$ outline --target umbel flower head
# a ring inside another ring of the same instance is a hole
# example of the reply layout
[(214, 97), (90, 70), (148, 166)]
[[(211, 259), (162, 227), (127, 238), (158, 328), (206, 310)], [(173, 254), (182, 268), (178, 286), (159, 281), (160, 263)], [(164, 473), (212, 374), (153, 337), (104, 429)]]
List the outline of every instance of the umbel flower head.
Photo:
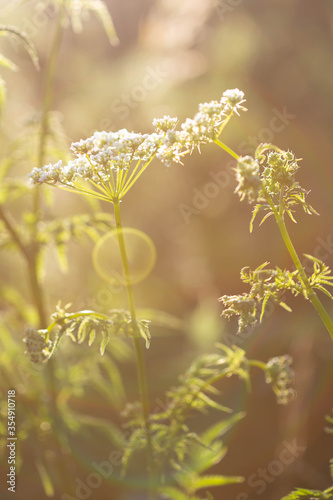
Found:
[(213, 101), (199, 105), (199, 111), (193, 119), (187, 119), (182, 125), (180, 130), (176, 131), (177, 118), (172, 118), (168, 116), (152, 121), (156, 131), (149, 134), (134, 133), (124, 129), (114, 132), (95, 132), (91, 137), (72, 144), (71, 149), (76, 157), (65, 165), (60, 161), (56, 163), (34, 168), (29, 176), (35, 184), (47, 183), (59, 186), (70, 191), (76, 191), (107, 201), (121, 200), (128, 191), (134, 184), (155, 157), (168, 166), (174, 163), (181, 163), (182, 157), (202, 144), (216, 140), (234, 112), (238, 114), (239, 110), (243, 109), (244, 95), (239, 89), (225, 91), (220, 101)]
[[(156, 155), (158, 150), (167, 139), (169, 129), (149, 134), (134, 133), (123, 129), (116, 132), (95, 132), (91, 137), (72, 144), (71, 149), (77, 158), (64, 165), (61, 160), (55, 164), (49, 164), (39, 168), (34, 168), (29, 176), (36, 185), (42, 183), (55, 184), (71, 191), (78, 191), (84, 194), (93, 196), (102, 200), (111, 201), (122, 198), (132, 186), (147, 167)], [(167, 116), (164, 121), (170, 126), (174, 126), (174, 122)]]

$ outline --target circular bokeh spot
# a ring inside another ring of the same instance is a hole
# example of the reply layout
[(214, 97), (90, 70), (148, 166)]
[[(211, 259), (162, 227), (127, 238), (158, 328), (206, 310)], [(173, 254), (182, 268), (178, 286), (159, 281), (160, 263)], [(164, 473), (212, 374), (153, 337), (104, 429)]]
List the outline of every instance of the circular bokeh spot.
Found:
[(118, 229), (113, 230), (101, 237), (96, 244), (93, 251), (93, 265), (98, 275), (107, 282), (114, 284), (126, 285), (126, 281), (123, 268), (119, 244), (123, 236), (129, 267), (130, 279), (132, 284), (136, 284), (148, 276), (154, 267), (156, 260), (156, 250), (153, 241), (146, 234), (139, 230), (130, 228), (123, 228), (122, 230)]

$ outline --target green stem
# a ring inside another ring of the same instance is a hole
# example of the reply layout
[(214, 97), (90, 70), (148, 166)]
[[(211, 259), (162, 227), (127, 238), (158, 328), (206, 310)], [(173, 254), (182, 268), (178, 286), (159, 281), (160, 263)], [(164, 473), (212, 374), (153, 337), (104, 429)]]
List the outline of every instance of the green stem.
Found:
[[(147, 378), (144, 357), (143, 348), (141, 340), (142, 339), (135, 334), (133, 339), (136, 355), (139, 390), (142, 407), (147, 440), (147, 453), (149, 488), (151, 494), (153, 471), (153, 453), (149, 415), (150, 415), (150, 408), (148, 394)], [(117, 232), (118, 240), (126, 286), (128, 301), (131, 317), (134, 325), (136, 325), (136, 312), (133, 292), (127, 255), (121, 219), (120, 206), (120, 202), (118, 198), (114, 200), (114, 209)]]
[[(48, 131), (48, 124), (49, 112), (51, 107), (54, 81), (57, 60), (59, 52), (63, 30), (62, 23), (62, 18), (63, 8), (60, 8), (57, 20), (57, 23), (46, 70), (44, 90), (44, 96), (40, 129), (37, 164), (40, 169), (45, 163), (47, 137)], [(36, 221), (35, 226), (36, 228), (40, 205), (40, 187), (36, 185), (34, 195), (34, 212), (36, 215)]]
[(239, 160), (239, 155), (233, 151), (233, 150), (223, 143), (218, 139), (215, 139), (214, 142), (220, 147), (224, 150), (234, 158), (237, 160)]
[(58, 14), (57, 23), (53, 40), (50, 54), (46, 70), (45, 81), (43, 107), (42, 111), (41, 128), (38, 155), (38, 166), (42, 168), (45, 158), (46, 138), (48, 130), (48, 115), (51, 107), (56, 66), (57, 61), (60, 48), (63, 31), (62, 22), (62, 9), (60, 9)]
[(17, 246), (29, 264), (29, 255), (24, 243), (21, 238), (20, 234), (18, 232), (17, 228), (16, 223), (11, 216), (6, 210), (4, 206), (0, 204), (0, 217), (4, 223), (5, 226), (12, 240)]
[(267, 367), (265, 363), (261, 361), (255, 360), (248, 360), (248, 364), (249, 366), (253, 366), (258, 368), (264, 371), (265, 372), (267, 371)]
[[(42, 113), (39, 139), (37, 165), (40, 169), (45, 163), (48, 130), (49, 112), (51, 107), (56, 65), (60, 47), (63, 30), (62, 23), (63, 7), (60, 7), (50, 53), (46, 69), (44, 89), (44, 93)], [(62, 436), (61, 426), (62, 422), (57, 405), (57, 383), (55, 371), (54, 360), (50, 360), (46, 367), (45, 372), (46, 385), (50, 398), (50, 417), (52, 418), (56, 441), (59, 446), (59, 453), (60, 451)], [(29, 273), (31, 285), (35, 302), (39, 317), (39, 327), (45, 329), (47, 326), (45, 301), (42, 288), (37, 277), (37, 257), (40, 250), (39, 245), (33, 245), (30, 257)], [(31, 233), (32, 242), (34, 243), (37, 233), (37, 225), (40, 218), (40, 187), (36, 186), (34, 190), (33, 207), (33, 211), (35, 218)], [(60, 487), (62, 490), (65, 486), (70, 492), (73, 489), (70, 475), (61, 457), (57, 462), (63, 483)]]
[(299, 276), (302, 282), (307, 295), (309, 299), (324, 323), (333, 341), (333, 322), (317, 295), (310, 284), (306, 273), (302, 265), (298, 255), (292, 242), (284, 220), (275, 206), (270, 196), (266, 192), (265, 194), (266, 198), (274, 215), (284, 242), (291, 257), (299, 273)]
[(37, 279), (35, 256), (34, 252), (30, 252), (21, 237), (17, 229), (15, 221), (11, 217), (9, 213), (7, 213), (4, 207), (0, 205), (0, 217), (4, 223), (5, 226), (13, 241), (19, 249), (27, 264), (30, 281), (31, 291), (33, 296), (39, 319), (39, 328), (45, 328), (46, 324), (46, 317), (42, 293), (40, 286)]
[[(104, 314), (95, 312), (95, 311), (84, 310), (78, 312), (66, 314), (65, 318), (61, 318), (61, 320), (65, 319), (68, 320), (78, 318), (84, 316), (84, 317), (91, 316), (92, 316), (101, 320), (109, 320), (109, 316), (105, 315)], [(54, 321), (47, 327), (47, 331), (49, 335), (50, 334), (54, 327), (58, 324), (59, 324), (59, 319)]]

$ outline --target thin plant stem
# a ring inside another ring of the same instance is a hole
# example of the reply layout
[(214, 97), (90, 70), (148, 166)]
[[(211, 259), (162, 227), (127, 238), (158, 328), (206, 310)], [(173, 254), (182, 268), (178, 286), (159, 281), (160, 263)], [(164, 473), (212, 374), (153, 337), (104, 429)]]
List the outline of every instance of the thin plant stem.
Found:
[(153, 160), (155, 157), (158, 149), (157, 147), (154, 153), (146, 163), (144, 163), (144, 164), (140, 170), (132, 180), (132, 177), (134, 173), (136, 173), (141, 161), (138, 162), (133, 171), (130, 177), (127, 181), (127, 182), (122, 189), (121, 193), (120, 194), (121, 198), (125, 195), (138, 179), (141, 175), (147, 168)]
[[(273, 213), (282, 237), (288, 251), (299, 273), (299, 276), (307, 296), (319, 315), (330, 335), (333, 341), (333, 321), (315, 292), (311, 286), (306, 273), (293, 244), (286, 226), (281, 208), (281, 201), (280, 204), (280, 208), (277, 209), (273, 201), (265, 189), (264, 184), (262, 187), (266, 199)], [(237, 160), (239, 160), (239, 155), (232, 150), (218, 139), (215, 139), (215, 143)], [(279, 149), (274, 147), (271, 149)]]
[(215, 139), (214, 141), (217, 145), (223, 149), (230, 155), (234, 158), (234, 159), (239, 160), (239, 155), (236, 153), (230, 148), (219, 140), (220, 139)]
[(81, 185), (77, 183), (73, 183), (74, 189), (65, 186), (67, 186), (68, 185), (63, 183), (63, 185), (59, 185), (58, 187), (63, 190), (66, 191), (77, 194), (78, 193), (93, 197), (100, 200), (110, 202), (110, 196), (103, 195), (93, 190), (88, 190), (88, 188), (85, 188)]
[[(39, 139), (37, 164), (40, 169), (43, 165), (45, 160), (48, 129), (49, 113), (51, 107), (53, 90), (56, 65), (60, 48), (63, 31), (62, 21), (63, 7), (60, 7), (58, 15), (54, 38), (53, 38), (50, 55), (48, 61), (45, 78), (44, 93), (42, 113)], [(33, 227), (33, 236), (36, 232), (37, 228), (37, 221), (40, 208), (40, 186), (36, 186), (34, 193), (34, 213), (36, 216), (36, 221)]]
[(284, 242), (293, 261), (299, 273), (300, 278), (306, 291), (308, 298), (321, 318), (333, 341), (333, 322), (322, 303), (313, 289), (310, 284), (306, 273), (292, 242), (283, 217), (276, 208), (272, 200), (268, 194), (266, 194), (266, 198), (274, 215)]
[[(47, 139), (49, 123), (49, 114), (51, 106), (56, 66), (63, 32), (62, 19), (64, 7), (60, 7), (58, 13), (57, 22), (45, 74), (44, 95), (38, 149), (37, 165), (40, 169), (45, 163)], [(37, 226), (40, 216), (40, 201), (41, 189), (38, 185), (34, 190), (33, 207), (33, 211), (35, 218), (31, 231), (32, 249), (29, 260), (29, 274), (34, 300), (39, 316), (39, 328), (46, 328), (47, 324), (45, 303), (43, 289), (38, 281), (37, 270), (37, 263), (39, 247), (33, 243), (37, 234)], [(46, 387), (50, 397), (50, 413), (52, 417), (55, 436), (60, 449), (62, 440), (61, 425), (61, 420), (58, 409), (56, 397), (56, 377), (55, 373), (54, 360), (50, 360), (46, 367), (45, 372)], [(61, 489), (65, 486), (71, 491), (73, 490), (70, 472), (61, 458), (57, 462), (63, 483)]]
[(253, 366), (258, 368), (264, 371), (265, 372), (267, 371), (267, 367), (265, 363), (257, 360), (249, 360), (248, 363), (249, 366)]
[(0, 217), (4, 223), (5, 226), (13, 241), (17, 246), (27, 261), (29, 261), (29, 255), (26, 246), (22, 240), (20, 235), (17, 230), (15, 221), (13, 220), (11, 216), (6, 210), (4, 206), (0, 204)]
[[(150, 409), (148, 394), (147, 378), (142, 343), (140, 337), (136, 336), (136, 330), (133, 339), (136, 355), (139, 390), (144, 420), (147, 442), (148, 479), (149, 490), (151, 500), (154, 498), (153, 494), (151, 490), (154, 466), (153, 465), (153, 454), (151, 434), (150, 421), (149, 419)], [(136, 324), (136, 311), (128, 261), (121, 219), (120, 206), (120, 201), (118, 198), (114, 200), (114, 209), (118, 240), (125, 280), (129, 307), (134, 328)]]
[(45, 80), (43, 104), (38, 154), (38, 164), (39, 168), (43, 166), (45, 158), (46, 138), (48, 131), (48, 117), (52, 102), (53, 90), (56, 67), (59, 52), (63, 33), (62, 18), (63, 12), (63, 8), (59, 9), (56, 27), (46, 71)]
[[(110, 317), (101, 313), (98, 313), (94, 311), (85, 310), (79, 312), (66, 314), (66, 320), (73, 319), (81, 317), (87, 317), (92, 316), (101, 320), (108, 320), (109, 318)], [(48, 327), (47, 329), (48, 335), (58, 323), (58, 320), (54, 320)]]

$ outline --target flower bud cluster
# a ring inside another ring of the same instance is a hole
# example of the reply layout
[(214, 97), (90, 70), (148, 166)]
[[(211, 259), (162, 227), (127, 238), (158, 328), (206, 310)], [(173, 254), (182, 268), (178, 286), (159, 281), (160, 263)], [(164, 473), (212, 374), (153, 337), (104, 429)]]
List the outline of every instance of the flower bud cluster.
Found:
[(234, 192), (239, 195), (241, 202), (247, 196), (249, 204), (257, 201), (259, 194), (261, 186), (260, 167), (258, 161), (250, 156), (246, 156), (244, 157), (240, 157), (238, 161), (237, 166), (235, 170), (236, 174), (236, 180), (238, 184)]
[(219, 301), (222, 302), (226, 309), (221, 314), (229, 319), (231, 316), (236, 315), (238, 316), (238, 333), (242, 333), (249, 326), (254, 326), (257, 322), (256, 311), (257, 313), (257, 305), (255, 300), (248, 294), (244, 294), (240, 295), (236, 295), (230, 296), (225, 295), (219, 298)]
[(263, 172), (263, 177), (266, 181), (267, 186), (270, 194), (277, 194), (282, 188), (286, 187), (290, 188), (294, 186), (295, 180), (295, 175), (299, 167), (292, 152), (288, 151), (281, 152), (271, 151), (267, 157), (267, 164)]
[(49, 359), (53, 345), (50, 340), (46, 340), (43, 334), (47, 332), (47, 330), (41, 330), (37, 331), (32, 328), (27, 328), (25, 332), (25, 336), (24, 341), (26, 345), (28, 354), (32, 363), (36, 364), (45, 362)]
[(275, 357), (268, 361), (266, 365), (266, 382), (272, 385), (273, 390), (276, 395), (278, 404), (286, 405), (296, 397), (296, 392), (291, 386), (294, 382), (294, 371), (291, 367), (292, 359), (288, 354), (283, 356)]

